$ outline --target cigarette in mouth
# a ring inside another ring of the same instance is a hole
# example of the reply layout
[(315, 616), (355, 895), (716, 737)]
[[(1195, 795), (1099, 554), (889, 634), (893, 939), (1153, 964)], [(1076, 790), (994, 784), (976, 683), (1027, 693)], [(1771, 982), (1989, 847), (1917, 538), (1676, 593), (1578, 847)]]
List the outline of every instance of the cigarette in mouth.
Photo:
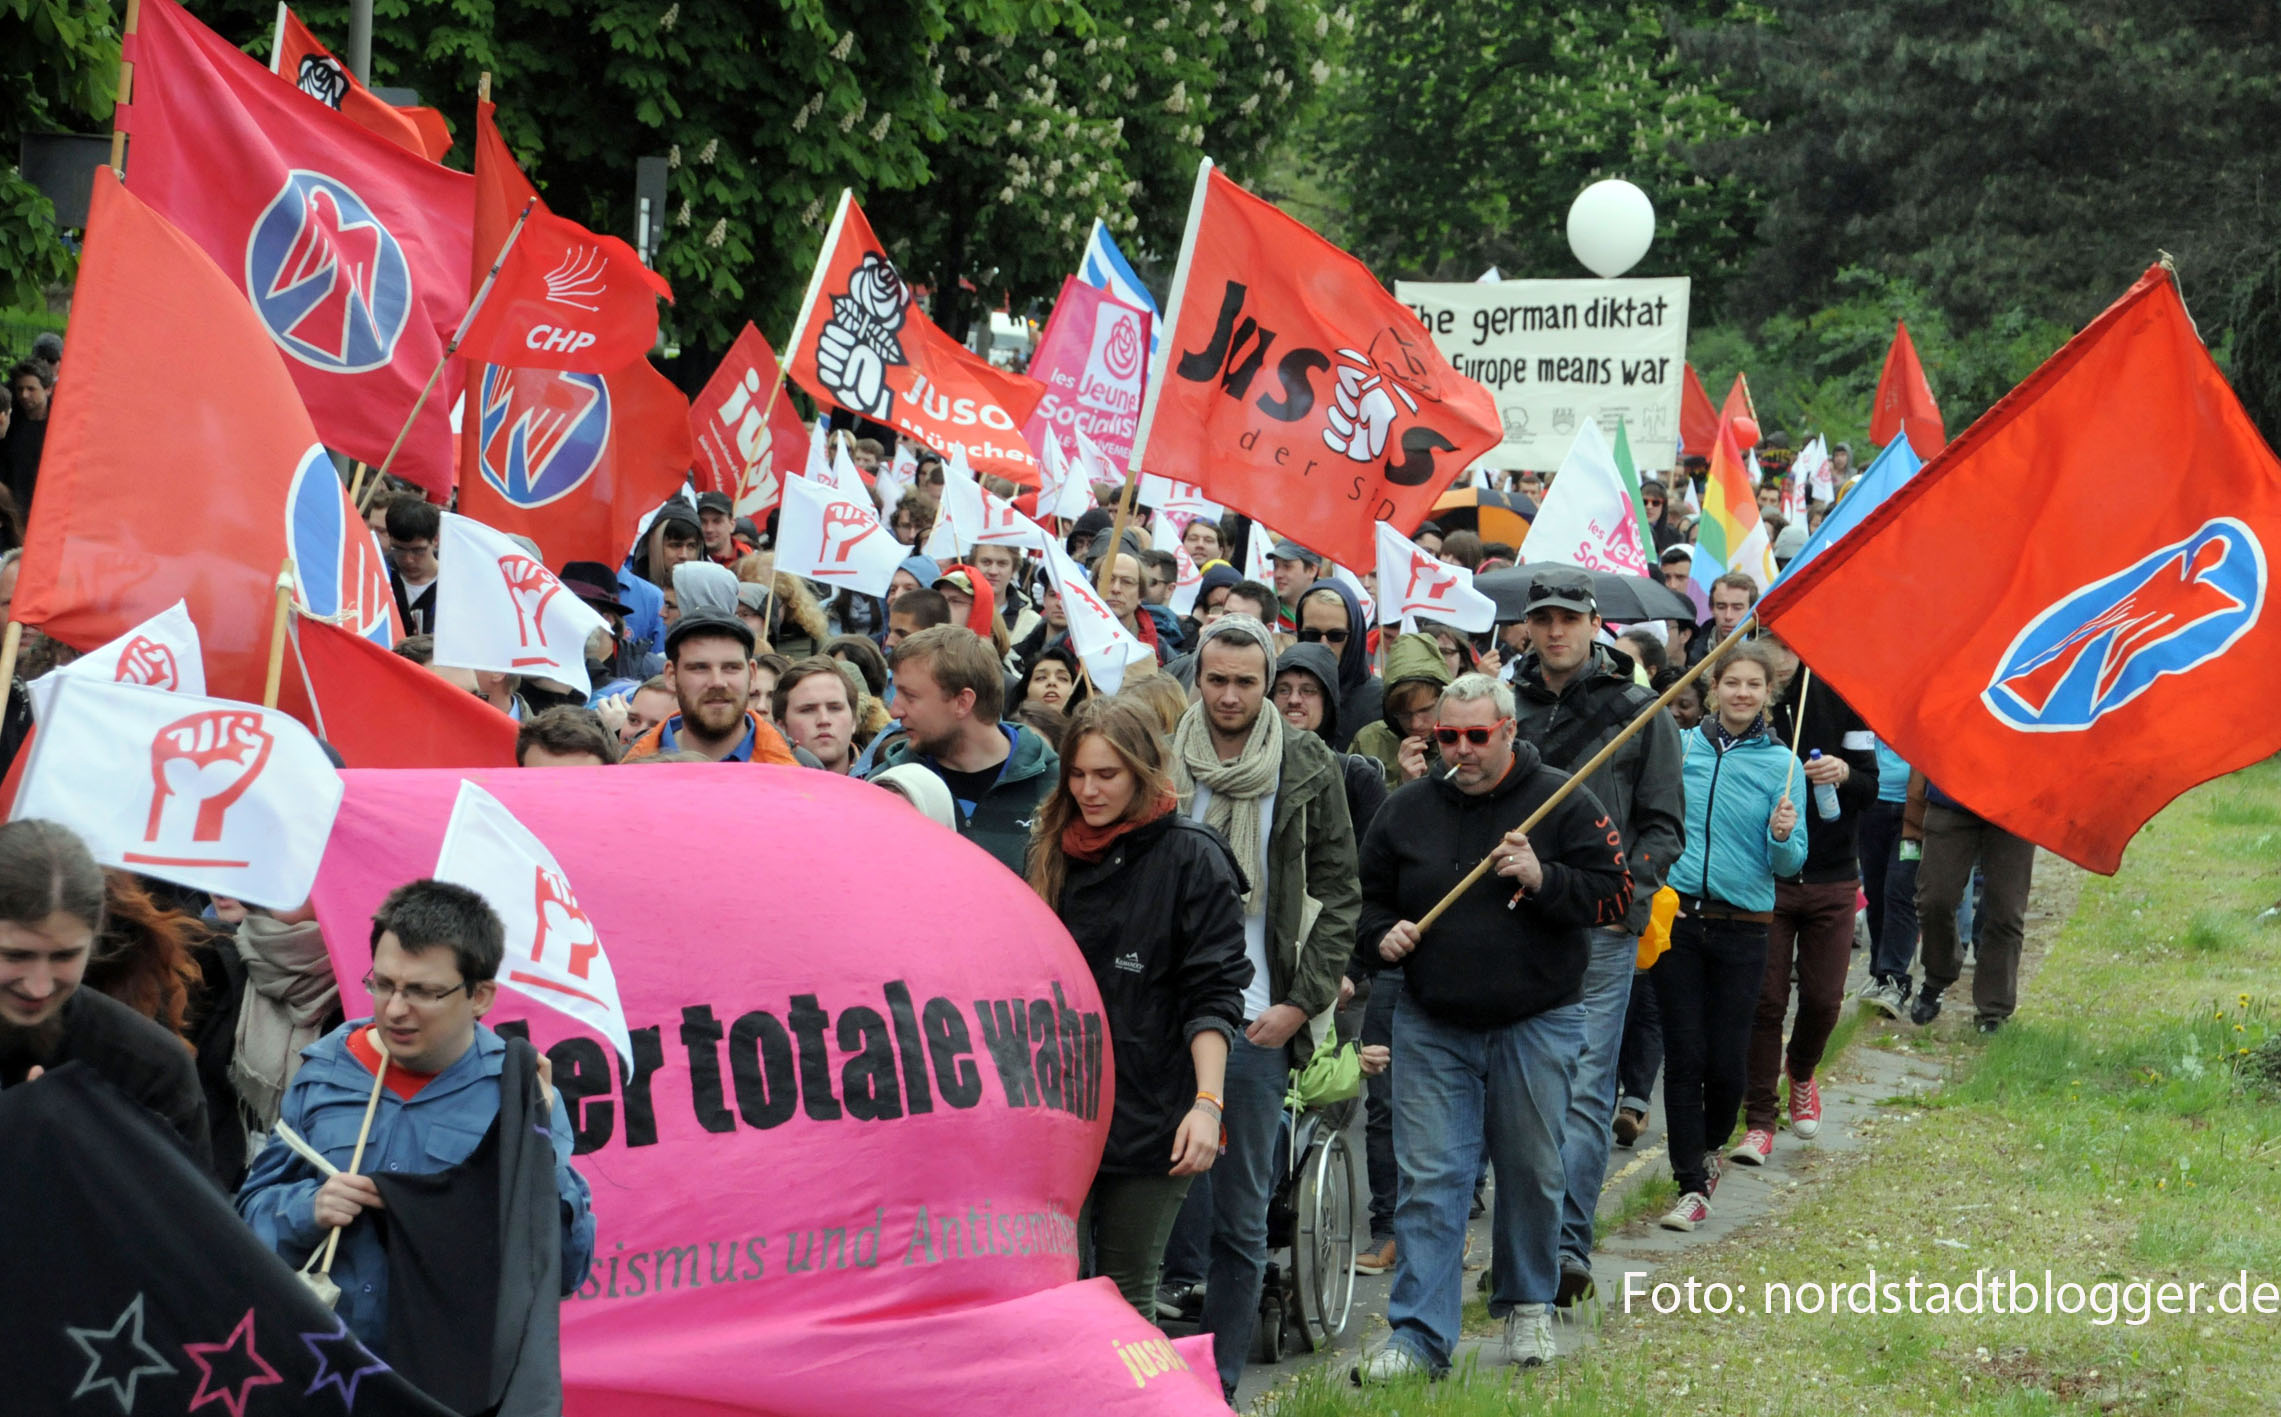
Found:
[(1443, 780), (1447, 781), (1454, 778), (1455, 774), (1460, 770), (1461, 764), (1451, 766), (1445, 774)]

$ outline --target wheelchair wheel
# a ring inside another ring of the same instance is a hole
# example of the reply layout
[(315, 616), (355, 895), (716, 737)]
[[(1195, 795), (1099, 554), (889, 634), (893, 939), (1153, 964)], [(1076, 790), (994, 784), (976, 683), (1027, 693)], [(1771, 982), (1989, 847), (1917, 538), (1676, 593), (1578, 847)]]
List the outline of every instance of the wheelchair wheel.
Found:
[(1297, 1218), (1293, 1239), (1294, 1286), (1302, 1345), (1310, 1351), (1327, 1346), (1344, 1333), (1351, 1314), (1358, 1243), (1353, 1206), (1357, 1189), (1353, 1154), (1340, 1131), (1324, 1128), (1303, 1162), (1295, 1206)]

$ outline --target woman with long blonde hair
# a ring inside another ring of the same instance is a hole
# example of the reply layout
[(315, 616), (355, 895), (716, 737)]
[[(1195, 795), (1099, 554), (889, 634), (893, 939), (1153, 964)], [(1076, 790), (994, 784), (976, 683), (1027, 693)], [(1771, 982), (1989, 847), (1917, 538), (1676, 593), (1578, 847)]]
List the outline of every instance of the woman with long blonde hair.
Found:
[(1251, 970), (1245, 951), (1240, 898), (1247, 885), (1221, 837), (1177, 812), (1163, 743), (1152, 714), (1128, 701), (1106, 697), (1078, 705), (1063, 738), (1059, 785), (1035, 816), (1027, 879), (1081, 947), (1101, 994), (1113, 1048), (1117, 1088), (1105, 1151), (1078, 1223), (1082, 1271), (1110, 1276), (1136, 1311), (1152, 1319), (1163, 1253), (1191, 1178), (1211, 1167), (1219, 1149), (1225, 1064)]

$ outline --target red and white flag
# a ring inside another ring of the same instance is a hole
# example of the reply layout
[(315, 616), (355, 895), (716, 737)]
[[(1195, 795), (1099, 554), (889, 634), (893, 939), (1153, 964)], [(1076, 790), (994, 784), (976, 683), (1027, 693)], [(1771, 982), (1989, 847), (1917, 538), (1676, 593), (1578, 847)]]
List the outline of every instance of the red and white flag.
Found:
[(1350, 569), (1335, 562), (1328, 565), (1333, 577), (1346, 585), (1355, 597), (1364, 615), (1366, 624), (1376, 624), (1376, 600), (1360, 577)]
[(1053, 588), (1062, 601), (1072, 645), (1097, 693), (1112, 694), (1119, 690), (1128, 667), (1145, 661), (1154, 662), (1155, 652), (1125, 629), (1082, 569), (1057, 543), (1044, 547), (1044, 566)]
[(733, 497), (735, 516), (763, 519), (780, 501), (784, 479), (799, 472), (806, 447), (806, 430), (788, 394), (780, 389), (777, 357), (763, 335), (749, 321), (689, 409), (696, 454), (696, 473), (701, 490), (723, 492)]
[(341, 779), (315, 739), (287, 714), (256, 705), (168, 692), (151, 687), (83, 677), (58, 685), (50, 716), (33, 737), (29, 761), (11, 816), (54, 820), (74, 830), (102, 864), (276, 909), (295, 909), (307, 899), (343, 792)]
[(1039, 516), (1075, 520), (1096, 505), (1081, 458), (1066, 450), (1062, 440), (1050, 435), (1045, 441), (1041, 458), (1041, 489), (1037, 502)]
[(1199, 480), (1210, 498), (1251, 517), (1271, 519), (1290, 536), (1336, 560), (1359, 564), (1373, 557), (1371, 521), (1415, 527), (1463, 470), (1502, 441), (1502, 422), (1489, 391), (1451, 367), (1413, 311), (1392, 297), (1368, 268), (1271, 204), (1224, 177), (1206, 160), (1199, 171), (1157, 363), (1149, 378), (1132, 465)]
[(981, 486), (967, 466), (962, 452), (955, 450), (944, 468), (944, 493), (940, 509), (922, 554), (944, 563), (963, 560), (966, 552), (978, 544), (1008, 545), (1024, 548), (1041, 548), (1049, 539), (1039, 526), (1002, 498)]
[(1379, 624), (1401, 621), (1407, 628), (1420, 618), (1432, 619), (1471, 633), (1484, 633), (1495, 624), (1495, 604), (1474, 586), (1471, 571), (1433, 556), (1387, 523), (1376, 524), (1378, 588), (1377, 611)]
[(1040, 381), (997, 368), (960, 345), (926, 316), (850, 193), (844, 190), (816, 266), (787, 354), (791, 377), (818, 399), (892, 427), (943, 453), (962, 448), (975, 468), (1034, 488), (1040, 480), (1037, 463), (1020, 430), (1046, 392)]
[(604, 618), (566, 588), (554, 572), (511, 539), (468, 517), (445, 513), (439, 555), (438, 603), (444, 608), (435, 626), (433, 663), (451, 667), (500, 672), (553, 680), (585, 694), (591, 691), (584, 646), (594, 630), (608, 628)]
[(308, 617), (296, 617), (290, 629), (303, 674), (286, 676), (297, 690), (305, 683), (315, 731), (355, 769), (514, 767), (518, 728), (516, 722), (480, 698), (373, 641)]
[(1168, 603), (1176, 615), (1185, 617), (1193, 613), (1195, 603), (1201, 588), (1202, 573), (1179, 539), (1174, 539), (1167, 543), (1176, 561), (1177, 570), (1175, 584)]
[(76, 679), (145, 685), (157, 689), (203, 697), (207, 691), (199, 635), (184, 600), (174, 605), (84, 655), (31, 681), (25, 687), (35, 722), (48, 722), (57, 688)]
[[(314, 104), (170, 0), (146, 0), (123, 55), (133, 66), (132, 99), (121, 111), (130, 143), (129, 189), (204, 249), (241, 292), (280, 351), (324, 445), (376, 466), (385, 459), (469, 306), (474, 181)], [(441, 501), (453, 486), (448, 399), (430, 397), (391, 467)]]
[(550, 211), (536, 195), (497, 130), (492, 103), (477, 104), (474, 168), (479, 212), (530, 212), (510, 247), (503, 231), (496, 242), (478, 242), (473, 256), (486, 268), (506, 250), (492, 285), (461, 337), (462, 356), (474, 362), (521, 368), (544, 368), (606, 374), (645, 357), (658, 338), (658, 298), (673, 301), (669, 283), (645, 266), (631, 246), (620, 238), (598, 234)]
[(632, 1040), (609, 957), (552, 851), (493, 796), (472, 782), (462, 779), (433, 874), (435, 879), (469, 887), (491, 904), (504, 925), (505, 953), (497, 978), (500, 984), (550, 1007), (591, 1028), (610, 1042), (629, 1069), (635, 1067)]
[(311, 98), (403, 148), (440, 163), (452, 145), (449, 129), (438, 110), (424, 107), (399, 107), (386, 103), (358, 80), (280, 0), (269, 68)]
[(1198, 484), (1175, 480), (1152, 473), (1144, 473), (1136, 495), (1139, 502), (1162, 513), (1195, 517), (1200, 516), (1216, 520), (1223, 514), (1224, 508), (1206, 497)]
[(848, 494), (798, 475), (787, 480), (779, 519), (775, 567), (780, 572), (874, 596), (886, 594), (896, 570), (910, 553), (880, 522), (865, 493)]

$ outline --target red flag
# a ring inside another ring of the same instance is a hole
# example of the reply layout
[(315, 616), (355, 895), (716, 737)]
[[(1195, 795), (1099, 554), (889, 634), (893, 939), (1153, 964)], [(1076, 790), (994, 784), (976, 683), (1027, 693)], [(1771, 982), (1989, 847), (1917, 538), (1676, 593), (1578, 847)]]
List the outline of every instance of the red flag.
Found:
[[(381, 100), (356, 78), (280, 0), (270, 63), (271, 71), (287, 80), (305, 94), (400, 147), (436, 162), (442, 153), (430, 150), (427, 133), (409, 109), (399, 109)], [(446, 129), (444, 150), (451, 145)], [(433, 109), (417, 110), (433, 114)]]
[[(695, 458), (687, 399), (640, 354), (607, 372), (465, 363), (466, 400), (462, 418), (461, 512), (498, 529), (537, 540), (550, 567), (586, 559), (614, 566), (624, 560), (642, 516), (679, 488)], [(511, 164), (488, 165), (476, 200), (474, 256), (487, 271), (519, 212), (536, 191)], [(489, 105), (483, 105), (478, 131), (489, 129)]]
[(1880, 377), (1870, 427), (1870, 440), (1881, 446), (1906, 433), (1912, 449), (1922, 458), (1930, 459), (1944, 446), (1946, 439), (1941, 415), (1904, 322), (1899, 322)]
[[(1721, 431), (1733, 427), (1736, 419), (1747, 420), (1751, 428), (1756, 429), (1757, 417), (1745, 376), (1739, 372), (1718, 414), (1718, 427)], [(1756, 436), (1745, 437), (1738, 429), (1735, 440), (1739, 451), (1747, 453), (1760, 441)]]
[(384, 647), (316, 621), (301, 618), (292, 629), (314, 698), (313, 729), (341, 753), (347, 766), (359, 768), (513, 767), (518, 729), (516, 722), (483, 700)]
[(690, 415), (700, 490), (725, 492), (734, 498), (736, 515), (763, 518), (781, 499), (783, 479), (804, 469), (809, 435), (788, 392), (779, 388), (778, 359), (763, 335), (749, 321), (693, 404)]
[(1134, 457), (1150, 471), (1201, 485), (1207, 495), (1348, 566), (1375, 565), (1374, 520), (1414, 527), (1466, 466), (1501, 441), (1501, 423), (1490, 393), (1453, 370), (1418, 320), (1359, 262), (1206, 164), (1200, 174), (1166, 322), (1159, 369), (1150, 377)]
[[(150, 206), (198, 244), (240, 288), (287, 365), (325, 445), (376, 466), (386, 457), (468, 305), (473, 179), (406, 151), (341, 115), (324, 113), (169, 0), (148, 0), (126, 48), (136, 79), (121, 121), (132, 137), (130, 185)], [(391, 469), (443, 498), (451, 490), (453, 475), (447, 401), (430, 397)], [(177, 351), (178, 364), (208, 357), (195, 339)]]
[[(474, 250), (479, 282), (513, 228), (513, 217), (530, 201), (530, 212), (461, 341), (464, 358), (519, 368), (552, 368), (597, 373), (618, 369), (646, 355), (658, 338), (657, 298), (672, 299), (670, 288), (622, 239), (597, 234), (551, 212), (537, 196), (495, 128), (492, 103), (478, 103), (475, 140), (478, 235)], [(504, 211), (508, 226), (491, 242), (487, 230)]]
[[(2281, 751), (2281, 723), (2260, 691), (2281, 652), (2281, 614), (2268, 618), (2268, 566), (2281, 546), (2281, 464), (2263, 442), (2196, 335), (2168, 273), (2156, 267), (1857, 527), (1764, 598), (1759, 612), (1899, 753), (1972, 810), (2093, 870), (2112, 873), (2134, 831), (2181, 791)], [(2052, 470), (2105, 466), (2122, 447), (2135, 449), (2133, 505), (2108, 516), (2085, 517), (2074, 484)]]
[(453, 138), (448, 124), (441, 112), (431, 107), (421, 106), (404, 106), (395, 110), (413, 122), (421, 135), (422, 149), (431, 161), (440, 163), (453, 146)]
[(943, 332), (920, 308), (850, 193), (844, 191), (808, 290), (788, 358), (791, 378), (821, 400), (892, 426), (945, 456), (962, 448), (975, 472), (999, 475), (1029, 487), (1040, 484), (1038, 465), (1020, 430), (1046, 391), (1040, 382), (990, 365)]
[[(95, 174), (87, 240), (71, 316), (72, 375), (57, 390), (13, 615), (82, 650), (110, 641), (182, 598), (198, 628), (210, 695), (259, 702), (266, 675), (278, 572), (287, 554), (294, 556), (304, 606), (382, 644), (393, 643), (397, 620), (381, 551), (349, 502), (270, 337), (232, 283), (196, 245), (105, 172)], [(286, 667), (281, 705), (307, 722), (298, 674)], [(163, 490), (153, 490), (154, 468), (167, 468)]]
[(1718, 436), (1719, 416), (1710, 401), (1699, 376), (1690, 363), (1683, 366), (1683, 389), (1681, 419), (1681, 443), (1683, 455), (1708, 458), (1715, 448)]

